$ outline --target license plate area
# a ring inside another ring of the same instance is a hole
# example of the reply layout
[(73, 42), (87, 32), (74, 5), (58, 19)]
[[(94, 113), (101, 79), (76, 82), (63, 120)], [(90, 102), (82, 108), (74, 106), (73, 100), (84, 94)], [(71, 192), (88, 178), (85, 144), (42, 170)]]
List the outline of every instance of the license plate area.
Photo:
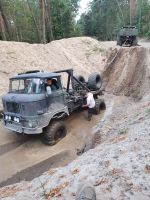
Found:
[(22, 129), (22, 127), (18, 124), (16, 124), (10, 121), (11, 122), (6, 122), (5, 125), (7, 128), (13, 131), (21, 133), (23, 132)]

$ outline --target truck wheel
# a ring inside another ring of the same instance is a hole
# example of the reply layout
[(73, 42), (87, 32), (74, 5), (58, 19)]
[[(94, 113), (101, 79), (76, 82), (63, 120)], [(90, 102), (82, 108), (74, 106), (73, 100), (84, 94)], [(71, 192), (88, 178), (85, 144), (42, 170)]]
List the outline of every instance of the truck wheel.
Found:
[(89, 89), (94, 90), (99, 90), (101, 88), (102, 84), (102, 80), (99, 74), (95, 73), (94, 73), (90, 75), (88, 79), (88, 85)]
[(96, 99), (95, 102), (95, 106), (93, 110), (93, 114), (97, 115), (100, 114), (100, 104), (99, 99)]
[(99, 100), (100, 104), (100, 110), (105, 110), (106, 109), (106, 105), (104, 101), (104, 99), (101, 99)]
[(137, 38), (134, 38), (134, 39), (132, 43), (133, 46), (137, 46)]
[(117, 45), (122, 46), (122, 42), (120, 38), (118, 36), (117, 41)]
[(49, 126), (45, 128), (43, 137), (43, 141), (44, 143), (49, 145), (51, 146), (56, 144), (60, 139), (65, 137), (67, 132), (64, 122), (60, 121), (55, 121), (51, 123), (50, 124)]
[[(81, 75), (79, 75), (75, 77), (76, 79), (82, 83), (86, 82), (85, 81), (85, 78)], [(75, 86), (79, 85), (79, 83), (75, 81), (74, 80), (74, 84)]]
[(97, 114), (96, 115), (100, 114), (100, 110), (102, 110), (106, 109), (106, 105), (103, 99), (96, 99), (95, 102), (95, 107), (93, 111), (93, 114)]

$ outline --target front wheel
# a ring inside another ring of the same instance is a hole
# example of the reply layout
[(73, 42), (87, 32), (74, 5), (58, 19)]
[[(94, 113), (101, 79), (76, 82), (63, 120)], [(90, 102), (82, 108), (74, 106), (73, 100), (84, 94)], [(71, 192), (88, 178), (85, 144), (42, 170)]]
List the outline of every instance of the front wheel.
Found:
[(44, 130), (43, 137), (43, 142), (46, 144), (51, 145), (49, 146), (55, 145), (58, 141), (66, 136), (67, 131), (65, 125), (63, 121), (53, 121), (55, 122), (51, 122), (48, 127), (47, 126)]

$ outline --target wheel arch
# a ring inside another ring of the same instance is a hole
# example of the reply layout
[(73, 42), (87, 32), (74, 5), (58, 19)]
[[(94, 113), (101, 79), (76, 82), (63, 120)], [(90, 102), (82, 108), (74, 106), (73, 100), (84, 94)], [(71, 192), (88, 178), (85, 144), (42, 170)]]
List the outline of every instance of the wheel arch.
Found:
[(67, 107), (57, 112), (53, 113), (47, 113), (46, 118), (45, 116), (44, 120), (43, 125), (44, 123), (43, 128), (43, 130), (42, 133), (46, 127), (50, 125), (49, 124), (53, 121), (56, 121), (61, 120), (68, 116), (69, 116), (69, 112)]

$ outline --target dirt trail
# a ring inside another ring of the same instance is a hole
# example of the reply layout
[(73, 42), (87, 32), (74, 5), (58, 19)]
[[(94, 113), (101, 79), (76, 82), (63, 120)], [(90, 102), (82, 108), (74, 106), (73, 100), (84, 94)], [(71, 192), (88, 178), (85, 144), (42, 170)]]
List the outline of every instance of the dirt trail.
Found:
[[(73, 160), (77, 157), (77, 150), (82, 150), (86, 144), (87, 138), (91, 137), (92, 128), (101, 118), (103, 113), (98, 116), (93, 116), (93, 120), (90, 122), (85, 119), (84, 112), (73, 113), (65, 122), (68, 130), (68, 135), (62, 140), (57, 144), (51, 147), (47, 146), (41, 142), (39, 136), (35, 136), (17, 137), (16, 134), (3, 128), (2, 125), (0, 126), (1, 134), (2, 139), (0, 145), (0, 159), (1, 163), (0, 168), (0, 186), (5, 185), (23, 180), (30, 180), (44, 172), (50, 168), (53, 167), (63, 166)], [(34, 174), (34, 168), (36, 169)], [(33, 170), (32, 172), (31, 167)]]
[[(0, 63), (1, 67), (0, 72), (0, 97), (8, 90), (8, 81), (9, 77), (20, 72), (28, 70), (37, 69), (48, 71), (59, 69), (74, 68), (76, 74), (83, 74), (87, 78), (92, 69), (94, 71), (100, 72), (105, 64), (104, 55), (104, 50), (101, 44), (96, 40), (85, 37), (80, 38), (72, 38), (55, 41), (45, 45), (14, 42), (0, 42), (1, 47), (0, 50)], [(47, 147), (40, 142), (39, 137), (26, 137), (23, 139), (0, 126), (0, 158), (1, 162), (0, 171), (0, 183), (15, 175), (19, 171), (20, 174), (1, 185), (14, 182), (11, 180), (18, 181), (20, 177), (24, 178), (22, 171), (40, 163), (43, 162), (43, 170), (34, 176), (36, 176), (45, 171), (49, 168), (49, 165), (58, 166), (65, 164), (76, 158), (77, 149), (82, 152), (83, 147), (85, 146), (85, 142), (92, 131), (92, 127), (98, 122), (99, 118), (95, 117), (93, 122), (87, 122), (82, 115), (84, 115), (75, 113), (66, 121), (69, 134), (61, 141), (53, 147)], [(62, 160), (58, 163), (59, 155), (64, 152), (63, 156), (64, 161)], [(51, 164), (44, 164), (48, 158)], [(28, 177), (33, 178), (29, 172)], [(52, 162), (55, 156), (55, 161), (53, 164)]]
[[(135, 103), (125, 96), (129, 96), (138, 99), (145, 98), (145, 102), (149, 101), (149, 97), (144, 97), (150, 93), (150, 43), (140, 43), (141, 46), (126, 48), (121, 48), (116, 46), (116, 42), (99, 42), (91, 38), (83, 37), (81, 38), (73, 38), (56, 41), (46, 45), (11, 42), (0, 42), (1, 47), (0, 50), (0, 97), (6, 92), (8, 87), (8, 78), (12, 75), (22, 71), (34, 69), (40, 69), (48, 71), (64, 68), (74, 68), (76, 74), (84, 74), (87, 80), (88, 74), (92, 71), (101, 73), (104, 80), (103, 88), (112, 95), (106, 95), (106, 102), (107, 108), (106, 112), (99, 116), (94, 116), (93, 121), (89, 123), (84, 118), (83, 113), (76, 113), (69, 118), (66, 122), (69, 134), (61, 141), (53, 147), (49, 147), (44, 145), (40, 142), (39, 137), (35, 137), (31, 136), (24, 139), (18, 137), (13, 133), (5, 129), (0, 124), (0, 159), (1, 163), (0, 168), (0, 184), (1, 186), (16, 182), (22, 179), (30, 180), (44, 172), (50, 168), (63, 166), (73, 160), (77, 157), (77, 149), (82, 150), (88, 138), (90, 138), (92, 131), (100, 135), (103, 143), (102, 149), (99, 145), (100, 153), (96, 150), (97, 158), (94, 153), (83, 156), (79, 163), (74, 160), (74, 164), (70, 164), (70, 169), (75, 168), (77, 162), (82, 174), (82, 167), (85, 157), (86, 163), (84, 167), (86, 176), (80, 176), (85, 180), (89, 176), (92, 180), (99, 181), (101, 175), (99, 169), (106, 174), (106, 179), (108, 178), (107, 167), (109, 168), (109, 163), (103, 163), (103, 157), (107, 161), (107, 151), (110, 159), (116, 160), (112, 162), (117, 164), (113, 166), (116, 168), (119, 161), (115, 158), (118, 154), (111, 158), (111, 152), (109, 152), (109, 146), (105, 141), (113, 134), (123, 134), (118, 132), (121, 130), (126, 131), (125, 123), (129, 126), (126, 119), (132, 114), (128, 106), (132, 107)], [(144, 131), (149, 130), (148, 122), (144, 123), (143, 116), (148, 120), (149, 115), (144, 110), (142, 116), (139, 120), (143, 127), (145, 127)], [(51, 180), (51, 187), (57, 188), (58, 183), (62, 181), (57, 175), (54, 179), (54, 184)], [(68, 173), (71, 178), (70, 187), (70, 191), (76, 191), (76, 188), (72, 189), (73, 176), (68, 172), (64, 172), (68, 169), (63, 167), (64, 173)], [(111, 144), (112, 153), (117, 146)], [(76, 184), (81, 181), (80, 177), (76, 177)], [(90, 168), (93, 169), (93, 175), (90, 176)], [(136, 108), (133, 113), (137, 116), (141, 114), (136, 113)], [(94, 162), (96, 166), (96, 174), (94, 167), (92, 168)], [(138, 144), (142, 149), (142, 142)], [(67, 195), (67, 189), (63, 196)], [(130, 143), (131, 151), (133, 145)], [(118, 95), (118, 97), (113, 96), (112, 94)], [(134, 120), (135, 115), (130, 119)], [(121, 136), (126, 140), (125, 135)], [(97, 173), (99, 177), (95, 179)], [(98, 187), (102, 184), (98, 182)], [(126, 112), (126, 118), (123, 117)], [(108, 146), (105, 151), (105, 145)], [(123, 151), (125, 147), (121, 146)], [(103, 156), (101, 159), (99, 155)], [(131, 126), (131, 132), (133, 130)], [(132, 138), (134, 144), (134, 138)], [(110, 189), (108, 186), (106, 189)], [(113, 139), (115, 140), (115, 135)]]

